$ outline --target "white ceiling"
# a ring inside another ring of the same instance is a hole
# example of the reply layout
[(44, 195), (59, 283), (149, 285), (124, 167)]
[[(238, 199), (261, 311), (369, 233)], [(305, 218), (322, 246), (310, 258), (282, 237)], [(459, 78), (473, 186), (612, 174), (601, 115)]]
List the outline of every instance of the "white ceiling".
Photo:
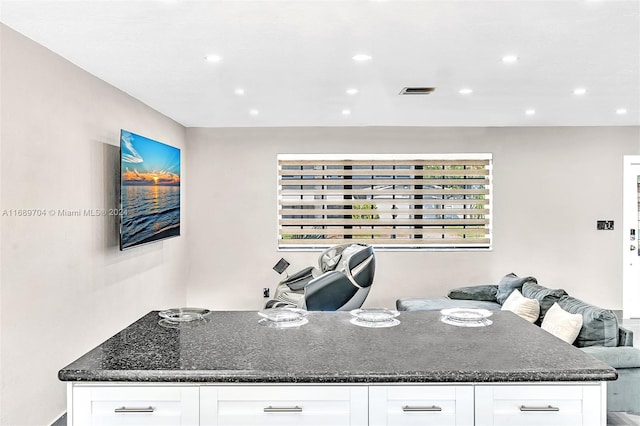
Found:
[[(291, 1), (189, 1), (185, 0), (103, 1), (1, 0), (0, 21), (184, 125), (209, 127), (262, 126), (455, 126), (640, 125), (640, 2), (604, 0), (403, 1), (399, 0)], [(434, 86), (437, 90), (429, 96), (399, 96), (404, 86)], [(357, 53), (369, 53), (373, 59), (361, 64), (351, 59)], [(500, 59), (507, 54), (518, 55), (519, 61), (507, 65)], [(204, 61), (210, 53), (224, 57), (218, 64)], [(577, 86), (588, 89), (581, 97), (572, 92)], [(460, 88), (472, 88), (472, 95), (459, 95)], [(345, 94), (347, 88), (358, 88), (357, 95)], [(241, 97), (233, 92), (240, 87), (246, 91)], [(535, 115), (525, 115), (525, 109), (535, 109)], [(615, 114), (622, 107), (628, 114)]]

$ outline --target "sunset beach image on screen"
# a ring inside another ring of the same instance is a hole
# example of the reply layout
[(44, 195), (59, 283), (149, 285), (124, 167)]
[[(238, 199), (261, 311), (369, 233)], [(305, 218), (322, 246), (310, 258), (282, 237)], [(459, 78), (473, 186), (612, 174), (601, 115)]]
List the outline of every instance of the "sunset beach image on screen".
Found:
[(123, 249), (155, 241), (180, 235), (180, 150), (165, 144), (121, 129), (121, 203), (120, 248)]

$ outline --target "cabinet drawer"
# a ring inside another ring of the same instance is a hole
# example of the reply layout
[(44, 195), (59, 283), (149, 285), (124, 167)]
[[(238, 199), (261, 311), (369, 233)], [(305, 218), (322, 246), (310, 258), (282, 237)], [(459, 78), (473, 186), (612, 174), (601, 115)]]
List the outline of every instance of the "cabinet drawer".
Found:
[(539, 385), (521, 386), (500, 385), (496, 386), (477, 386), (475, 391), (476, 403), (476, 426), (573, 426), (600, 425), (601, 418), (600, 403), (601, 405), (600, 388), (596, 386), (564, 385)]
[(85, 426), (92, 425), (145, 425), (161, 426), (168, 425), (194, 426), (199, 424), (198, 405), (199, 389), (195, 387), (177, 387), (170, 386), (164, 387), (124, 386), (76, 386), (73, 390), (73, 403), (72, 424)]
[(317, 386), (313, 387), (299, 386), (232, 386), (207, 389), (203, 388), (201, 394), (201, 424), (228, 426), (240, 425), (315, 426), (337, 425), (358, 426), (367, 425), (367, 387)]
[(369, 392), (370, 403), (369, 408), (369, 424), (373, 426), (402, 426), (425, 425), (456, 426), (467, 426), (473, 424), (474, 418), (474, 392), (472, 386), (439, 386), (371, 386)]

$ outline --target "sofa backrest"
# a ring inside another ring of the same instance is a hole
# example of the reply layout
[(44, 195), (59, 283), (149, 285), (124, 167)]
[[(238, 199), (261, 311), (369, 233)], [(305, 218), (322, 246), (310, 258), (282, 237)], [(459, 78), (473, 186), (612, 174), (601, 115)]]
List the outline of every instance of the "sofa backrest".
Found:
[(589, 304), (570, 296), (562, 296), (557, 303), (563, 309), (568, 312), (575, 314), (580, 313), (583, 317), (583, 325), (574, 344), (576, 347), (598, 346), (613, 347), (618, 346), (619, 336), (619, 327), (616, 315), (610, 310), (600, 308)]
[(522, 293), (524, 297), (538, 300), (540, 308), (540, 312), (538, 320), (535, 323), (540, 326), (547, 312), (553, 304), (559, 301), (561, 297), (568, 294), (562, 289), (551, 289), (540, 285), (535, 282), (524, 282), (522, 289)]

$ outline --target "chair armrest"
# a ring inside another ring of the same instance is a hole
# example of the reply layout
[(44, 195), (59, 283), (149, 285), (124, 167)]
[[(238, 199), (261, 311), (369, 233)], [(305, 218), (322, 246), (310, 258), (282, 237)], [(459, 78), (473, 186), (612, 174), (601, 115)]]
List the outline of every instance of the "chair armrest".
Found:
[(633, 346), (633, 331), (625, 328), (621, 326), (619, 326), (618, 335), (618, 346)]
[(640, 368), (640, 349), (626, 346), (620, 347), (589, 346), (587, 347), (579, 348), (584, 352), (600, 360), (612, 367), (617, 369), (624, 368)]
[(307, 283), (313, 279), (313, 267), (308, 267), (300, 271), (299, 271), (280, 282), (287, 285), (291, 290), (298, 291), (303, 289)]

